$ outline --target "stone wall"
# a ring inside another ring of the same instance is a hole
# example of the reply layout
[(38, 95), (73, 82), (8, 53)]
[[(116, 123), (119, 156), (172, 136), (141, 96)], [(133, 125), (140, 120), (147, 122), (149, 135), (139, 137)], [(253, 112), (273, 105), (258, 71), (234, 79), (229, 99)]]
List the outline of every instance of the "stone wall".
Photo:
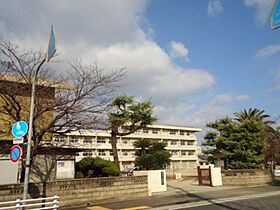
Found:
[[(106, 202), (110, 202), (122, 200), (126, 200), (133, 199), (141, 197), (148, 196), (148, 187), (147, 176), (141, 176), (137, 177), (119, 177), (101, 178), (83, 179), (63, 180), (39, 183), (31, 183), (29, 189), (29, 198), (47, 197), (57, 195), (60, 197), (60, 206), (66, 209), (70, 206), (83, 206), (101, 203)], [(14, 200), (18, 198), (22, 199), (23, 194), (23, 184), (14, 184), (12, 185), (0, 185), (0, 201), (7, 201)]]
[(222, 179), (223, 185), (260, 185), (272, 183), (272, 177), (270, 172), (268, 171), (262, 170), (248, 169), (246, 170), (223, 170), (222, 173)]

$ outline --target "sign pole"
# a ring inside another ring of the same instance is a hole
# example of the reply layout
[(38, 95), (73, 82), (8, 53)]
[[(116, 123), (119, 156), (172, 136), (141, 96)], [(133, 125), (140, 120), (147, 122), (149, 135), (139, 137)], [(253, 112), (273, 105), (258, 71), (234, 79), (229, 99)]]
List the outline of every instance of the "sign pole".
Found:
[(56, 50), (55, 36), (53, 26), (51, 28), (50, 40), (49, 41), (48, 51), (42, 61), (38, 66), (32, 78), (32, 87), (31, 91), (30, 108), (29, 127), (28, 133), (27, 152), (26, 156), (25, 173), (24, 183), (23, 196), (23, 200), (27, 200), (28, 190), (29, 178), (30, 168), (31, 162), (30, 164), (31, 146), (31, 142), (33, 131), (33, 123), (34, 109), (35, 93), (36, 81), (38, 73), (41, 67), (46, 61), (48, 62), (54, 54), (55, 54)]
[(23, 200), (25, 200), (27, 199), (28, 191), (29, 175), (30, 169), (30, 162), (31, 146), (31, 142), (33, 131), (33, 122), (34, 110), (35, 92), (36, 79), (39, 70), (44, 63), (46, 59), (44, 58), (36, 70), (35, 74), (32, 78), (32, 84), (30, 108), (29, 127), (28, 134), (27, 151), (25, 169), (24, 189), (23, 192)]

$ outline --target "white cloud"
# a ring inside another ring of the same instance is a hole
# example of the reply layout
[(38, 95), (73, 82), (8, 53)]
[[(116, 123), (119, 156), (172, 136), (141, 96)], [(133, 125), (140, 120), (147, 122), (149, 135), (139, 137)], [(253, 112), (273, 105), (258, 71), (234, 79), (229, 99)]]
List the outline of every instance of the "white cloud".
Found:
[(213, 97), (208, 101), (204, 104), (197, 102), (182, 102), (175, 105), (165, 104), (156, 107), (156, 111), (162, 117), (162, 121), (167, 124), (171, 124), (174, 123), (180, 125), (190, 125), (199, 127), (204, 128), (207, 122), (213, 121), (220, 118), (231, 115), (236, 110), (232, 110), (231, 107), (234, 103), (246, 102), (250, 100), (250, 96), (246, 95), (242, 95), (220, 94), (222, 95), (217, 95)]
[(170, 56), (173, 58), (178, 58), (182, 57), (183, 58), (187, 61), (189, 62), (190, 61), (189, 58), (189, 51), (184, 45), (184, 44), (178, 42), (172, 41), (171, 43), (171, 47)]
[(251, 100), (251, 97), (247, 95), (238, 95), (240, 96), (236, 96), (236, 100), (239, 102), (247, 102)]
[(96, 58), (99, 64), (107, 68), (126, 67), (128, 74), (128, 87), (130, 93), (143, 95), (152, 99), (157, 102), (164, 102), (168, 101), (170, 103), (178, 98), (184, 98), (212, 87), (215, 83), (213, 76), (204, 70), (200, 69), (182, 69), (174, 64), (166, 52), (155, 43), (149, 40), (142, 42), (138, 45), (120, 44), (112, 46), (108, 48), (100, 50), (93, 50), (83, 57), (89, 61), (92, 57)]
[(223, 6), (221, 1), (219, 0), (210, 0), (208, 4), (208, 9), (207, 7), (208, 15), (208, 16), (213, 17), (217, 16), (217, 15), (223, 11)]
[[(126, 67), (127, 71), (127, 79), (123, 82), (127, 84), (122, 90), (122, 92), (144, 99), (151, 98), (157, 108), (161, 122), (171, 122), (175, 124), (180, 124), (185, 122), (192, 126), (198, 125), (201, 120), (205, 118), (200, 115), (194, 115), (190, 120), (186, 121), (187, 110), (191, 110), (196, 113), (198, 108), (188, 104), (188, 100), (192, 95), (202, 93), (212, 88), (215, 83), (215, 79), (207, 70), (203, 69), (186, 68), (180, 67), (173, 61), (173, 57), (182, 57), (188, 60), (189, 51), (182, 43), (174, 42), (172, 48), (173, 56), (167, 52), (162, 48), (149, 36), (149, 32), (144, 31), (141, 27), (145, 10), (147, 5), (147, 1), (116, 1), (109, 1), (103, 0), (78, 2), (69, 0), (65, 1), (61, 0), (57, 2), (51, 1), (38, 2), (27, 0), (25, 2), (19, 1), (5, 1), (1, 2), (0, 13), (2, 18), (0, 20), (0, 35), (9, 39), (28, 49), (46, 49), (49, 35), (50, 25), (54, 25), (56, 30), (58, 55), (60, 53), (59, 59), (68, 59), (74, 57), (79, 57), (88, 63), (94, 63), (97, 61), (99, 67), (106, 69), (113, 69)], [(173, 107), (177, 108), (176, 115), (168, 115), (168, 111)]]
[(270, 13), (274, 3), (274, 0), (244, 0), (244, 4), (248, 7), (255, 7), (256, 9), (256, 18), (257, 22), (261, 25), (266, 25), (264, 24), (268, 21)]
[(259, 58), (269, 57), (280, 52), (280, 44), (276, 45), (269, 45), (262, 49), (257, 52), (256, 57)]

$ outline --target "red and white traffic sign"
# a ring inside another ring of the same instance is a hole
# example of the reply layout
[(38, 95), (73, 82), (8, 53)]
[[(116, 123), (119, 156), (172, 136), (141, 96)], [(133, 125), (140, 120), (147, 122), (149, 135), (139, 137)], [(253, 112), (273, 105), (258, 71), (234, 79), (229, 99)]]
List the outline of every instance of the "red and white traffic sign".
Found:
[(10, 155), (10, 159), (13, 163), (17, 163), (21, 158), (22, 154), (22, 148), (20, 146), (16, 145), (15, 145), (11, 148)]

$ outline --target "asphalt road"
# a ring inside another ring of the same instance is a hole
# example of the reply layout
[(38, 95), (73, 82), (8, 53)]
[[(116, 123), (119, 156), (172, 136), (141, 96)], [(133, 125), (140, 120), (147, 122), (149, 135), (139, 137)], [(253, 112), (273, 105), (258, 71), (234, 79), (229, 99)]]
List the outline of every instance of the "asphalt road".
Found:
[(273, 196), (246, 200), (241, 200), (233, 202), (229, 202), (213, 204), (203, 206), (191, 207), (186, 209), (195, 210), (279, 210), (280, 208), (280, 197), (279, 195), (277, 196)]
[(192, 189), (185, 186), (180, 186), (180, 181), (177, 185), (169, 186), (168, 191), (160, 194), (135, 200), (129, 200), (117, 202), (111, 202), (108, 200), (107, 204), (102, 204), (84, 207), (74, 208), (66, 208), (73, 210), (141, 210), (145, 209), (164, 210), (200, 209), (210, 209), (216, 210), (225, 209), (229, 210), (246, 209), (259, 210), (280, 209), (280, 186), (262, 186), (250, 187), (228, 188), (223, 187), (219, 188), (217, 187), (213, 188), (209, 187), (201, 191), (202, 187), (198, 186)]
[(162, 210), (169, 209), (175, 210), (188, 209), (227, 209), (231, 210), (242, 209), (280, 209), (280, 186), (260, 186), (258, 187), (247, 187), (232, 189), (222, 190), (203, 192), (189, 192), (183, 189), (172, 194), (166, 195), (159, 195), (135, 200), (119, 202), (109, 203), (98, 206), (87, 208), (94, 210), (124, 209), (128, 210), (129, 209), (133, 210), (146, 209)]

